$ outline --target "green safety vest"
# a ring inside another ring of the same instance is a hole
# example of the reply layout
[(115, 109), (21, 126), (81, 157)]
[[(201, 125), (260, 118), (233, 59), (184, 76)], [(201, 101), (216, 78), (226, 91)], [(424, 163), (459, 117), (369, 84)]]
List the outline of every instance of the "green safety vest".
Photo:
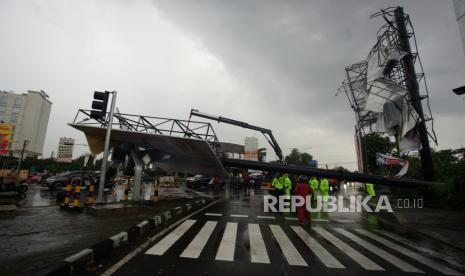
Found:
[(318, 190), (318, 188), (319, 184), (317, 179), (316, 178), (312, 178), (309, 182), (309, 183), (311, 187), (315, 194)]
[(272, 186), (276, 189), (281, 190), (283, 189), (283, 184), (279, 179), (275, 177), (272, 182)]
[(284, 188), (286, 192), (286, 195), (290, 195), (292, 187), (292, 183), (290, 179), (289, 178), (284, 176), (282, 179), (281, 183), (284, 185)]
[(320, 186), (319, 188), (323, 196), (324, 195), (328, 195), (329, 193), (329, 183), (328, 179), (324, 178), (323, 177), (320, 181)]
[(376, 194), (374, 188), (374, 184), (370, 183), (366, 183), (365, 186), (366, 186), (366, 190), (368, 194), (368, 195), (372, 196), (376, 196)]

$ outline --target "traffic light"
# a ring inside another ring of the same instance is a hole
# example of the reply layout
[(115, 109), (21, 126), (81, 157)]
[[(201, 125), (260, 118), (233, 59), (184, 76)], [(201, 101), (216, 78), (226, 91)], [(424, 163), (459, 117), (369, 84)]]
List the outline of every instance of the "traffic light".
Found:
[(95, 91), (94, 94), (94, 99), (92, 103), (92, 109), (90, 115), (91, 118), (99, 120), (101, 119), (105, 119), (105, 115), (106, 113), (109, 96), (109, 92), (101, 92)]

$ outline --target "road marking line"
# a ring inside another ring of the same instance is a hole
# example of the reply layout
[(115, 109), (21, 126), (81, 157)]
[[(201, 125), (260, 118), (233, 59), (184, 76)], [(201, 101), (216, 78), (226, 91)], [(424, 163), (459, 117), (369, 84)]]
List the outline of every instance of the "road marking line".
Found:
[(287, 260), (289, 264), (289, 265), (308, 266), (308, 265), (303, 258), (299, 253), (280, 226), (278, 225), (269, 225), (270, 228), (274, 236), (280, 247), (283, 254)]
[(291, 226), (291, 228), (300, 238), (310, 249), (324, 264), (326, 267), (333, 268), (344, 268), (346, 267), (342, 264), (333, 256), (322, 246), (307, 232), (300, 226)]
[(422, 252), (433, 256), (460, 268), (464, 269), (465, 267), (463, 264), (456, 261), (453, 256), (448, 255), (431, 249), (427, 248), (421, 246), (416, 243), (402, 237), (396, 234), (392, 233), (382, 230), (377, 230), (375, 231), (394, 240), (398, 242), (400, 242), (408, 246), (414, 247), (417, 250), (422, 251)]
[(258, 219), (275, 219), (275, 217), (273, 216), (257, 216)]
[(312, 219), (313, 222), (329, 222), (329, 219)]
[(463, 274), (450, 268), (446, 266), (436, 262), (406, 248), (393, 243), (379, 236), (365, 230), (361, 229), (356, 229), (357, 232), (372, 239), (381, 243), (385, 246), (389, 247), (415, 260), (416, 261), (421, 263), (429, 267), (439, 271), (444, 274), (449, 275), (463, 275)]
[(236, 214), (231, 214), (230, 217), (244, 218), (248, 217), (248, 215)]
[(174, 230), (151, 248), (145, 252), (145, 254), (154, 255), (162, 255), (177, 241), (185, 234), (196, 221), (197, 220), (191, 220), (189, 219), (180, 225)]
[(212, 206), (227, 199), (222, 198), (211, 203), (175, 222), (165, 228), (158, 233), (147, 240), (142, 244), (122, 258), (116, 263), (101, 274), (101, 276), (110, 276), (127, 263), (138, 254), (145, 250), (150, 244), (157, 240), (166, 233), (184, 221), (202, 212)]
[(248, 225), (250, 245), (251, 262), (254, 263), (270, 263), (270, 262), (264, 242), (260, 229), (259, 225), (257, 224), (253, 224), (249, 223)]
[(335, 228), (335, 230), (345, 236), (376, 255), (389, 262), (395, 266), (406, 272), (423, 273), (425, 272), (421, 270), (392, 255), (378, 247), (356, 236), (342, 228)]
[(218, 217), (223, 216), (223, 214), (219, 213), (205, 213), (205, 216), (217, 216)]
[(236, 240), (238, 224), (235, 222), (228, 222), (225, 229), (222, 239), (215, 258), (217, 260), (234, 261), (234, 257)]
[(200, 255), (208, 240), (211, 235), (217, 224), (217, 222), (215, 221), (207, 221), (200, 231), (199, 232), (180, 256), (180, 257), (189, 258), (198, 258)]
[(351, 247), (333, 235), (322, 227), (314, 227), (313, 230), (335, 246), (367, 270), (372, 270), (383, 271), (384, 269)]
[(286, 221), (287, 220), (297, 221), (298, 219), (299, 218), (291, 217), (285, 217)]

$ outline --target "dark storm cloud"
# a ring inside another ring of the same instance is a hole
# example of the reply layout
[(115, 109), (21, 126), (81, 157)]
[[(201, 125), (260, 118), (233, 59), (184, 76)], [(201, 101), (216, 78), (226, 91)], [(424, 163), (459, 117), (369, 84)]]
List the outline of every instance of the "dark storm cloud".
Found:
[[(295, 116), (301, 116), (344, 132), (349, 131), (354, 123), (353, 116), (344, 97), (333, 97), (344, 76), (344, 67), (365, 58), (369, 50), (375, 42), (376, 32), (384, 22), (381, 18), (370, 19), (369, 16), (380, 9), (395, 5), (395, 1), (154, 1), (155, 6), (161, 10), (168, 19), (173, 21), (188, 33), (200, 39), (208, 49), (218, 57), (238, 80), (250, 82), (273, 110), (283, 109), (289, 121)], [(421, 56), (428, 81), (434, 115), (441, 121), (441, 117), (465, 115), (463, 104), (450, 92), (451, 88), (462, 84), (465, 70), (459, 35), (452, 5), (449, 1), (409, 1), (400, 3), (411, 16), (417, 36)]]
[[(395, 1), (112, 1), (4, 1), (0, 1), (0, 59), (4, 65), (0, 69), (0, 89), (21, 92), (31, 89), (44, 89), (54, 102), (47, 137), (45, 155), (56, 149), (59, 136), (75, 137), (80, 143), (85, 141), (83, 135), (66, 126), (78, 108), (89, 108), (92, 90), (119, 90), (117, 105), (123, 112), (166, 117), (186, 118), (191, 108), (240, 120), (272, 129), (286, 154), (290, 147), (308, 148), (321, 161), (349, 162), (351, 169), (356, 165), (353, 137), (354, 116), (344, 95), (334, 96), (344, 77), (344, 67), (364, 59), (375, 42), (376, 32), (383, 22), (381, 18), (369, 19), (370, 15), (380, 9), (395, 5)], [(441, 147), (459, 147), (465, 145), (464, 130), (455, 127), (464, 121), (464, 103), (449, 90), (462, 84), (465, 73), (464, 55), (451, 1), (418, 1), (401, 2), (412, 18), (431, 94), (431, 101)], [(220, 140), (243, 143), (244, 137), (258, 134), (237, 128), (213, 124)], [(260, 146), (264, 146), (267, 142), (261, 137)]]

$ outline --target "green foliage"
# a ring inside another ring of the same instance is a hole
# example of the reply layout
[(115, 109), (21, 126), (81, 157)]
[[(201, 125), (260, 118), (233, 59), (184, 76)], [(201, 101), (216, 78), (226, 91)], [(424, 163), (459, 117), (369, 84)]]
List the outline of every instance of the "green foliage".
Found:
[[(71, 163), (60, 163), (53, 159), (43, 159), (27, 158), (23, 160), (21, 167), (23, 169), (31, 169), (31, 167), (34, 167), (36, 172), (41, 172), (45, 170), (55, 173), (66, 171), (74, 171), (83, 169), (85, 155), (75, 158)], [(7, 158), (2, 158), (0, 161), (4, 168), (15, 168), (18, 164), (18, 158), (9, 157)], [(87, 170), (100, 170), (101, 163), (101, 159), (97, 160), (95, 166), (92, 159), (90, 159)]]
[(290, 154), (285, 157), (285, 160), (287, 164), (298, 165), (308, 165), (308, 161), (313, 160), (313, 156), (307, 153), (301, 153), (298, 149), (294, 148), (293, 148)]
[[(442, 185), (438, 185), (424, 191), (425, 196), (429, 197), (429, 200), (433, 206), (442, 207), (446, 206), (456, 208), (463, 208), (465, 205), (465, 159), (456, 155), (457, 150), (449, 150), (432, 151), (432, 157), (435, 169), (436, 181), (443, 183)], [(409, 171), (406, 176), (407, 178), (422, 179), (421, 159), (414, 157), (409, 157), (408, 159), (410, 163)]]
[(362, 137), (362, 142), (364, 145), (366, 152), (367, 164), (368, 172), (371, 173), (380, 174), (387, 173), (387, 171), (385, 172), (385, 168), (380, 167), (376, 165), (376, 153), (388, 154), (392, 152), (395, 147), (395, 143), (391, 142), (388, 137), (383, 137), (376, 133), (371, 133)]

